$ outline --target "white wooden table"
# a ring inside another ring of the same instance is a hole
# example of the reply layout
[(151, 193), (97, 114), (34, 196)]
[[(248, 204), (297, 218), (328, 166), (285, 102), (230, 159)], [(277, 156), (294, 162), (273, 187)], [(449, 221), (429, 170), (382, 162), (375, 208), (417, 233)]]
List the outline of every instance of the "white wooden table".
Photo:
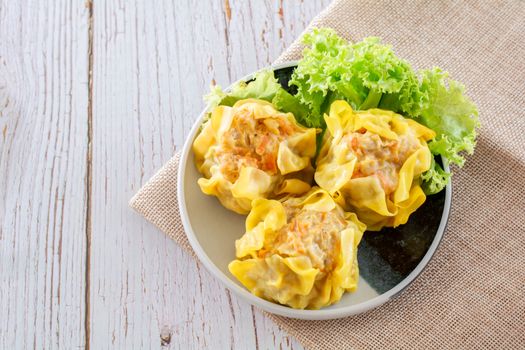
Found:
[(299, 349), (300, 345), (257, 311), (228, 292), (174, 243), (128, 208), (127, 201), (140, 187), (181, 146), (192, 123), (203, 106), (202, 96), (213, 81), (226, 86), (239, 77), (271, 63), (299, 34), (308, 23), (330, 1), (145, 1), (108, 1), (98, 0), (22, 1), (0, 0), (0, 349), (45, 348), (90, 348), (255, 349)]

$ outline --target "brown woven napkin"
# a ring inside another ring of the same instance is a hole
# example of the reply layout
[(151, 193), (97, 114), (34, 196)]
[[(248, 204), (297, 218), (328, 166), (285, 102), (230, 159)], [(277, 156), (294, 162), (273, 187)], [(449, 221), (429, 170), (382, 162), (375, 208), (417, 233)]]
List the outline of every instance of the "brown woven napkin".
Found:
[[(482, 124), (475, 155), (469, 158), (464, 169), (454, 169), (452, 210), (447, 232), (435, 256), (420, 277), (399, 297), (368, 313), (344, 319), (328, 321), (301, 321), (269, 315), (275, 322), (311, 349), (343, 349), (356, 348), (377, 349), (394, 348), (398, 349), (525, 348), (525, 173), (525, 3), (520, 1), (499, 2), (487, 1), (454, 2), (352, 1), (336, 0), (313, 21), (312, 25), (332, 27), (349, 40), (359, 40), (366, 36), (375, 35), (394, 46), (397, 53), (419, 68), (437, 65), (447, 70), (468, 87), (468, 93), (478, 105)], [(131, 201), (131, 206), (192, 254), (179, 217), (176, 193), (176, 184), (178, 157), (174, 156), (139, 192)], [(295, 44), (278, 59), (283, 61), (300, 58), (300, 44)]]

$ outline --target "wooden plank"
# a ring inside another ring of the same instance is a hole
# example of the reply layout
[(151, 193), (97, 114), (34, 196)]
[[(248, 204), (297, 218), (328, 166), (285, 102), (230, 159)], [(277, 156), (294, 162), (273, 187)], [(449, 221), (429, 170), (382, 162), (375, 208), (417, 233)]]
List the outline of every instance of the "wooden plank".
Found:
[(49, 2), (0, 0), (0, 299), (0, 349), (53, 348), (77, 348), (85, 345), (85, 317), (86, 188), (87, 110), (88, 100), (88, 13), (83, 2), (63, 0)]
[(216, 82), (226, 85), (247, 73), (271, 63), (329, 1), (287, 2), (285, 8), (278, 2), (244, 1), (177, 1), (166, 0), (153, 3), (139, 1), (94, 3), (93, 72), (92, 240), (90, 266), (90, 312), (91, 348), (149, 348), (162, 346), (171, 348), (260, 349), (272, 348), (299, 349), (299, 345), (260, 313), (232, 295), (175, 244), (127, 208), (126, 202), (150, 176), (179, 149), (191, 125), (203, 107), (201, 97), (211, 83)]

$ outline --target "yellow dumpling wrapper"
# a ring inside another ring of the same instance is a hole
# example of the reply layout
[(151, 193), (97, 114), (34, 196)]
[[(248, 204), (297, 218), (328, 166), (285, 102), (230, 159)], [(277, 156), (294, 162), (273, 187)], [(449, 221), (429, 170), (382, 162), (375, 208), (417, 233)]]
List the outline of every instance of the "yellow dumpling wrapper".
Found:
[(241, 214), (247, 214), (250, 210), (252, 200), (259, 198), (273, 198), (290, 194), (302, 194), (310, 190), (313, 177), (312, 159), (316, 153), (316, 139), (317, 129), (306, 128), (298, 124), (292, 113), (283, 113), (275, 109), (268, 101), (253, 99), (238, 100), (233, 106), (217, 106), (210, 112), (210, 117), (203, 125), (193, 144), (193, 149), (197, 169), (204, 176), (197, 181), (204, 194), (216, 196), (225, 207)]
[(353, 292), (357, 287), (359, 272), (357, 262), (357, 247), (367, 226), (358, 220), (356, 214), (345, 212), (335, 201), (327, 191), (315, 187), (301, 197), (288, 196), (279, 200), (258, 199), (253, 201), (251, 211), (246, 220), (246, 233), (235, 243), (237, 259), (228, 264), (229, 270), (250, 292), (262, 298), (298, 309), (318, 309), (339, 301), (344, 292)]
[(432, 156), (426, 142), (435, 137), (435, 132), (411, 119), (406, 118), (391, 111), (372, 109), (364, 111), (354, 111), (348, 103), (340, 100), (332, 103), (329, 114), (325, 116), (327, 129), (317, 161), (315, 180), (319, 186), (329, 192), (344, 209), (355, 212), (370, 230), (380, 230), (383, 226), (394, 227), (406, 223), (410, 215), (422, 205), (426, 198), (420, 186), (420, 175), (431, 167)]

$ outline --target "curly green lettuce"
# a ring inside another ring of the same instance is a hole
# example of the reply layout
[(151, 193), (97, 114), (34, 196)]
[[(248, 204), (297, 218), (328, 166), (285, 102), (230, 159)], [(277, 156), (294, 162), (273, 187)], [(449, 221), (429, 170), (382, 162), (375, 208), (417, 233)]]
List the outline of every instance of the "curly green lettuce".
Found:
[(420, 110), (418, 114), (420, 122), (432, 129), (436, 132), (437, 136), (429, 145), (431, 151), (435, 154), (439, 154), (445, 156), (452, 163), (463, 166), (465, 159), (461, 151), (465, 151), (468, 154), (472, 154), (475, 146), (476, 130), (479, 124), (478, 119), (478, 112), (474, 103), (464, 94), (465, 90), (464, 86), (456, 81), (448, 78), (448, 73), (442, 71), (438, 68), (432, 68), (434, 69), (421, 71), (422, 78), (420, 90), (428, 96), (428, 101)]
[[(362, 41), (352, 44), (337, 35), (331, 28), (316, 28), (302, 38), (306, 47), (303, 52), (303, 56), (289, 83), (297, 87), (296, 97), (301, 105), (307, 106), (310, 112), (306, 114), (307, 125), (324, 128), (323, 116), (334, 99), (344, 99), (355, 109), (380, 108), (396, 112), (413, 119), (434, 130), (438, 136), (428, 144), (432, 154), (447, 157), (449, 162), (462, 166), (465, 160), (464, 154), (472, 154), (475, 144), (478, 113), (475, 104), (466, 96), (464, 86), (449, 78), (447, 73), (437, 68), (416, 72), (408, 62), (396, 56), (391, 46), (381, 44), (380, 40), (375, 37), (366, 38)], [(434, 194), (442, 190), (449, 181), (451, 174), (445, 172), (438, 163), (433, 162), (430, 170), (422, 175), (423, 187), (427, 194)]]
[(234, 84), (230, 90), (226, 92), (218, 85), (211, 87), (211, 91), (204, 98), (208, 105), (208, 111), (219, 105), (233, 106), (238, 101), (243, 99), (252, 98), (262, 99), (271, 102), (280, 111), (293, 113), (298, 122), (307, 126), (312, 127), (310, 120), (310, 110), (300, 102), (298, 98), (286, 91), (279, 83), (275, 77), (273, 71), (267, 70), (263, 70), (256, 73), (251, 81), (247, 82), (242, 81)]
[(425, 193), (430, 194), (434, 194), (440, 192), (448, 183), (452, 174), (447, 172), (433, 159), (432, 160), (430, 169), (421, 175), (421, 179), (423, 180), (422, 187)]
[(232, 106), (239, 100), (250, 98), (255, 98), (265, 100), (271, 102), (278, 91), (283, 89), (274, 76), (273, 72), (269, 70), (263, 70), (256, 73), (252, 81), (248, 82), (240, 81), (233, 85), (229, 91), (225, 92), (219, 85), (215, 85), (211, 90), (209, 94), (205, 95), (204, 99), (208, 104), (208, 109), (212, 109), (218, 105)]
[[(379, 38), (371, 37), (352, 45), (337, 35), (333, 30), (326, 28), (319, 29), (315, 28), (311, 32), (304, 35), (303, 42), (307, 46), (303, 52), (303, 56), (292, 76), (290, 84), (295, 85), (298, 91), (297, 96), (301, 102), (310, 108), (313, 116), (317, 117), (317, 125), (321, 126), (322, 115), (329, 109), (328, 101), (340, 98), (344, 99), (355, 109), (366, 109), (378, 107), (383, 94), (393, 94), (401, 92), (406, 81), (416, 81), (417, 79), (409, 64), (395, 55), (390, 46), (380, 44)], [(405, 94), (411, 94), (409, 89)], [(408, 101), (403, 104), (413, 103)]]

